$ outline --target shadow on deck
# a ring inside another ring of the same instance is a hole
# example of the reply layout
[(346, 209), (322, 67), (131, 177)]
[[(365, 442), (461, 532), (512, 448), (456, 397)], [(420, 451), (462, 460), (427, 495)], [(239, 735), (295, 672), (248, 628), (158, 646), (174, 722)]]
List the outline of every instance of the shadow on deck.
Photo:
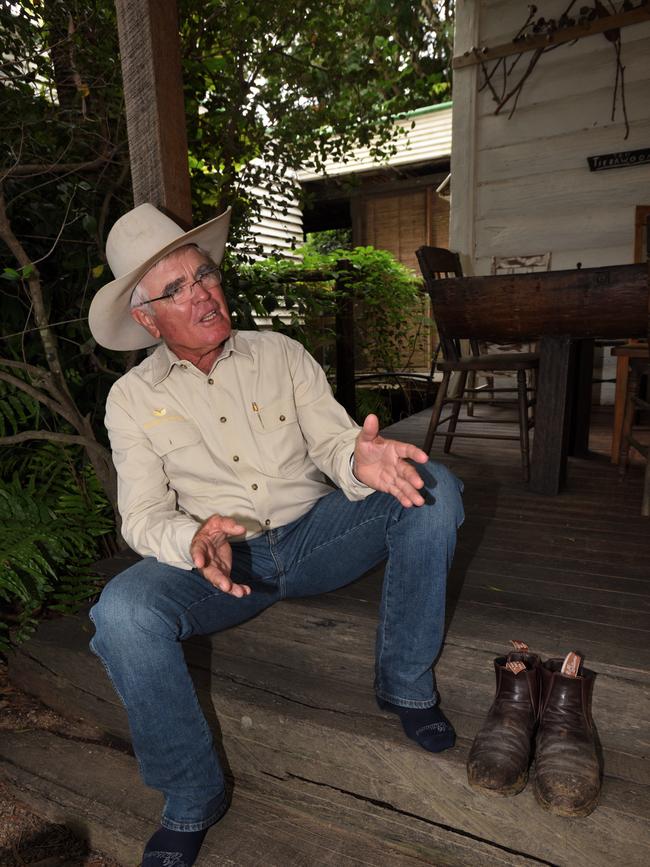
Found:
[[(381, 569), (328, 596), (279, 604), (252, 622), (208, 639), (189, 642), (186, 649), (199, 694), (225, 755), (234, 788), (231, 812), (208, 836), (202, 863), (216, 865), (482, 865), (639, 865), (650, 863), (650, 779), (647, 740), (649, 680), (650, 522), (640, 517), (641, 469), (634, 466), (623, 484), (606, 457), (608, 416), (595, 419), (592, 459), (570, 461), (567, 491), (552, 499), (529, 493), (521, 480), (517, 444), (497, 441), (460, 441), (445, 461), (465, 482), (466, 519), (450, 579), (446, 644), (436, 670), (445, 708), (460, 734), (455, 750), (431, 757), (405, 739), (396, 720), (378, 710), (372, 692), (374, 631), (381, 581)], [(110, 739), (84, 743), (40, 732), (9, 734), (0, 747), (0, 769), (20, 794), (52, 819), (72, 821), (90, 837), (91, 843), (127, 864), (134, 863), (160, 809), (160, 798), (140, 784), (129, 748), (125, 715), (99, 665), (85, 648), (92, 629), (84, 617), (47, 622), (10, 662), (13, 680), (61, 712), (96, 722)], [(485, 798), (468, 788), (465, 773), (466, 751), (493, 697), (492, 657), (503, 652), (510, 638), (522, 639), (545, 658), (578, 649), (598, 674), (593, 708), (604, 755), (604, 781), (600, 806), (586, 819), (561, 819), (542, 812), (528, 788), (514, 799)], [(428, 411), (394, 425), (389, 434), (420, 443), (428, 419)], [(123, 567), (113, 562), (105, 564), (109, 573)], [(434, 447), (433, 458), (440, 457), (442, 439)]]

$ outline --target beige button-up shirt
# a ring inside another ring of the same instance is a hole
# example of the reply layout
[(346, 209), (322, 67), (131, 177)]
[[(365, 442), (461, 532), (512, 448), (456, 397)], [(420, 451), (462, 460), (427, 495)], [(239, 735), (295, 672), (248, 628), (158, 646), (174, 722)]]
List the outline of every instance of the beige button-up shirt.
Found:
[(362, 499), (373, 491), (356, 480), (349, 466), (359, 428), (335, 400), (322, 369), (298, 342), (274, 332), (233, 332), (208, 375), (175, 356), (164, 344), (114, 384), (107, 399), (106, 422), (118, 476), (118, 501), (124, 538), (137, 553), (182, 568), (193, 568), (188, 547), (201, 521), (215, 513), (233, 518), (247, 528), (247, 539), (299, 518), (332, 489), (329, 479), (351, 500)]

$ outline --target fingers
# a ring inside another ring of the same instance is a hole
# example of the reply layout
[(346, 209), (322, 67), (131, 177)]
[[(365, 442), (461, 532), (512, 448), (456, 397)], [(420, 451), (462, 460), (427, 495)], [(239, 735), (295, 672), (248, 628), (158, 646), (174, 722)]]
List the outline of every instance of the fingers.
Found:
[(220, 534), (227, 535), (240, 535), (246, 532), (245, 528), (233, 519), (229, 517), (214, 514), (205, 520), (199, 528), (196, 535), (204, 533), (208, 535), (213, 536)]
[(412, 460), (418, 463), (425, 463), (430, 459), (424, 451), (413, 445), (394, 440), (388, 440), (385, 442), (389, 442), (395, 446), (396, 451), (400, 458)]
[(213, 586), (221, 591), (237, 598), (242, 598), (251, 594), (251, 588), (247, 585), (235, 583), (215, 566), (209, 566), (201, 571), (205, 579)]

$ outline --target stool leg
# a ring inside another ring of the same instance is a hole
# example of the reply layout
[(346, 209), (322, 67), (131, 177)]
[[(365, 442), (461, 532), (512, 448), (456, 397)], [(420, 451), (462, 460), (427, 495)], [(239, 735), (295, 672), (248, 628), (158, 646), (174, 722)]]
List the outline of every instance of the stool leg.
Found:
[(449, 371), (445, 371), (437, 392), (424, 444), (423, 449), (428, 455), (431, 450), (436, 429), (438, 425), (444, 402), (448, 390), (451, 374)]
[(650, 517), (650, 447), (649, 447), (646, 454), (646, 460), (647, 460), (645, 472), (642, 505), (642, 510), (641, 514), (646, 517)]
[[(470, 371), (468, 379), (468, 389), (473, 393), (476, 388), (477, 375), (474, 371)], [(474, 402), (470, 400), (467, 406), (467, 415), (471, 417), (474, 415)]]
[(468, 374), (467, 370), (459, 373), (459, 384), (456, 396), (459, 400), (454, 403), (452, 413), (446, 433), (444, 452), (449, 453), (453, 438), (453, 432), (455, 431), (461, 406), (460, 400), (465, 393)]
[(621, 429), (619, 456), (619, 475), (621, 478), (626, 474), (628, 462), (629, 444), (629, 437), (631, 432), (635, 409), (634, 399), (637, 394), (639, 386), (639, 377), (635, 365), (631, 365), (629, 372), (625, 397), (623, 421)]
[(529, 481), (529, 438), (528, 415), (527, 386), (526, 370), (517, 370), (518, 405), (519, 415), (520, 443), (523, 475), (525, 483)]
[(617, 361), (614, 414), (612, 434), (611, 457), (611, 463), (618, 464), (621, 443), (622, 429), (624, 418), (625, 404), (629, 367), (629, 359), (624, 356), (618, 356)]

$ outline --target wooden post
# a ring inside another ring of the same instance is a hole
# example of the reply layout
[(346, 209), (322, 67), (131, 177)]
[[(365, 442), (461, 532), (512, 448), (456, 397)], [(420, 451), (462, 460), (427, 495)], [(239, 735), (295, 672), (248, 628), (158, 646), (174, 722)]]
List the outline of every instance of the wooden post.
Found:
[(355, 373), (354, 309), (354, 302), (353, 291), (350, 285), (350, 275), (344, 272), (349, 263), (340, 260), (336, 266), (338, 274), (336, 282), (336, 290), (339, 295), (336, 308), (336, 398), (344, 407), (351, 417), (356, 418)]
[(134, 200), (136, 205), (147, 201), (163, 209), (188, 229), (192, 222), (191, 199), (185, 114), (182, 83), (181, 57), (176, 0), (116, 0), (116, 5)]

